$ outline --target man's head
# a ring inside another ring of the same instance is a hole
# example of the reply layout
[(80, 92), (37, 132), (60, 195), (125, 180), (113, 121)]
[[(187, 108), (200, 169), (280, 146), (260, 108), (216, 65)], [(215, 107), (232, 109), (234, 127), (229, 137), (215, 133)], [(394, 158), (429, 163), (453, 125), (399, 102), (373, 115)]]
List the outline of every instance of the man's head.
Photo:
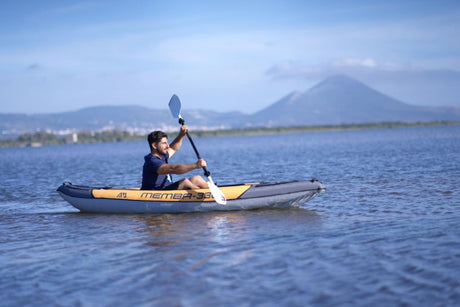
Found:
[(161, 131), (154, 131), (149, 134), (147, 139), (148, 141), (149, 146), (152, 153), (156, 152), (161, 154), (164, 155), (167, 153), (167, 149), (169, 148), (168, 142), (168, 138), (167, 134)]

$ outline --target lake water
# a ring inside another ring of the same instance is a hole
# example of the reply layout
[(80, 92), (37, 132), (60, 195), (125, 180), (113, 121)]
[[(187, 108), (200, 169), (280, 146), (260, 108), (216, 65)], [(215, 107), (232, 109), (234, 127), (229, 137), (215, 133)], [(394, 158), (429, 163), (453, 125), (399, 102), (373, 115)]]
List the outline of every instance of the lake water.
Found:
[[(76, 184), (139, 187), (143, 157), (148, 151), (146, 142), (113, 143), (0, 149), (0, 306), (248, 306), (400, 306), (460, 306), (460, 126), (432, 127), (194, 139), (217, 184), (227, 184), (248, 181), (281, 181), (316, 177), (326, 185), (327, 191), (301, 208), (184, 214), (138, 215), (82, 214), (62, 200), (55, 190), (64, 180)], [(171, 161), (192, 163), (196, 159), (188, 141), (184, 140), (183, 147)]]

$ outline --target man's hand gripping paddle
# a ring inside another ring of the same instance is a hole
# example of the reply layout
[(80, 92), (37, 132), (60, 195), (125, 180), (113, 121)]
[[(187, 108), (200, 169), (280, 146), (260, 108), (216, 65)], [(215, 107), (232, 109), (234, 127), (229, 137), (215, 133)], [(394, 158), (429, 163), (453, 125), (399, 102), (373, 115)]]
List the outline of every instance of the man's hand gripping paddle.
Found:
[[(218, 204), (225, 205), (226, 203), (226, 198), (222, 191), (215, 185), (210, 175), (210, 172), (203, 166), (204, 174), (208, 179), (208, 185), (210, 189), (212, 195), (215, 200)], [(169, 105), (170, 110), (174, 118), (177, 118), (180, 124), (184, 125), (185, 122), (181, 115), (181, 104), (180, 100), (177, 95), (173, 95), (170, 100)], [(188, 132), (185, 132), (195, 152), (198, 159), (201, 159), (197, 149), (193, 141)]]

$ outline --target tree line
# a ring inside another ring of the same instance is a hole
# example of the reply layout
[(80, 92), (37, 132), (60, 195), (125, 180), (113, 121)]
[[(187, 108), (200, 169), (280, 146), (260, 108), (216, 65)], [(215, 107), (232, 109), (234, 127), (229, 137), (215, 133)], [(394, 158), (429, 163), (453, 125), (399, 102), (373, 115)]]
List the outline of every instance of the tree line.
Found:
[(99, 132), (87, 131), (81, 131), (77, 133), (68, 135), (62, 136), (47, 132), (24, 133), (20, 135), (15, 139), (0, 140), (0, 147), (20, 147), (31, 146), (54, 145), (77, 143), (90, 143), (113, 142), (131, 141), (145, 139), (145, 136), (133, 134), (127, 131), (114, 130), (112, 131), (103, 131)]
[[(308, 132), (350, 130), (388, 128), (397, 128), (427, 126), (456, 125), (460, 125), (460, 122), (438, 121), (432, 122), (417, 122), (413, 123), (391, 122), (360, 124), (325, 125), (261, 128), (236, 129), (196, 131), (191, 131), (191, 135), (195, 137), (216, 137), (246, 135), (271, 134)], [(54, 145), (74, 143), (90, 143), (113, 142), (119, 142), (141, 140), (146, 140), (146, 135), (138, 134), (134, 134), (127, 131), (112, 130), (110, 131), (102, 131), (98, 132), (90, 131), (82, 131), (65, 136), (61, 136), (48, 132), (25, 133), (20, 135), (15, 139), (10, 139), (0, 140), (0, 147), (20, 147), (31, 146)], [(172, 132), (169, 139), (173, 139), (175, 137)]]

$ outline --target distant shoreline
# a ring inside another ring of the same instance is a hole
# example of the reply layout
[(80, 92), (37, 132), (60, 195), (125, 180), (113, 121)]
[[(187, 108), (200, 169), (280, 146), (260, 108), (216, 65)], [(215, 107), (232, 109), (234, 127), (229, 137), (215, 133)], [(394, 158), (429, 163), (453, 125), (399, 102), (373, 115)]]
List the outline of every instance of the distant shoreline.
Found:
[(218, 137), (233, 136), (256, 135), (278, 134), (289, 133), (316, 132), (338, 131), (359, 130), (373, 129), (396, 128), (422, 127), (435, 126), (447, 126), (460, 125), (460, 121), (434, 121), (430, 122), (417, 122), (413, 123), (393, 122), (370, 123), (364, 124), (352, 124), (330, 125), (309, 125), (303, 126), (281, 127), (254, 128), (234, 129), (215, 130), (203, 131), (197, 131), (191, 132), (192, 136), (201, 137)]
[[(193, 131), (189, 134), (194, 137), (217, 137), (242, 136), (280, 134), (316, 132), (381, 129), (420, 127), (437, 126), (451, 126), (460, 125), (460, 121), (433, 121), (431, 122), (417, 122), (413, 123), (395, 122), (384, 122), (378, 123), (356, 124), (328, 125), (310, 125), (302, 126), (280, 127), (252, 128)], [(93, 143), (116, 142), (123, 142), (145, 140), (147, 135), (132, 134), (126, 131), (115, 130), (111, 131), (93, 132), (83, 131), (73, 134), (73, 138), (58, 136), (52, 133), (38, 132), (34, 134), (28, 133), (20, 135), (17, 139), (0, 140), (0, 148), (13, 147), (35, 147), (55, 145)]]

